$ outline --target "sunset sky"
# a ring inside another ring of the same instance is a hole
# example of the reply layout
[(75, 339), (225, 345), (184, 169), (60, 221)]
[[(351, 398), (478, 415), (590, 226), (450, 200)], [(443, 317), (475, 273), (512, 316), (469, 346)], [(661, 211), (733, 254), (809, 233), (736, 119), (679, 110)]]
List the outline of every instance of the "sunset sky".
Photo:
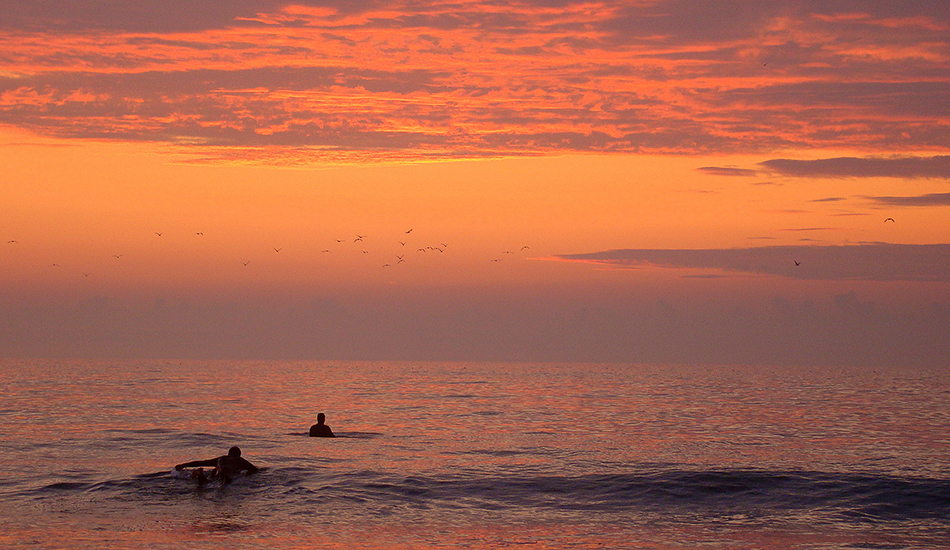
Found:
[(0, 0), (0, 357), (376, 359), (708, 363), (780, 365), (948, 365), (950, 356), (950, 1), (802, 0), (636, 0), (612, 2), (323, 1), (241, 0)]

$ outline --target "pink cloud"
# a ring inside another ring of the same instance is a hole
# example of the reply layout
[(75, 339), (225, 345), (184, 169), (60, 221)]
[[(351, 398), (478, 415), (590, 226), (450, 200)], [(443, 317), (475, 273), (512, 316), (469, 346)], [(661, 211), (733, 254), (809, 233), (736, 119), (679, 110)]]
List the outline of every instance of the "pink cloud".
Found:
[[(948, 75), (950, 11), (945, 2), (929, 1), (895, 9), (889, 3), (801, 1), (771, 4), (704, 0), (612, 3), (525, 2), (499, 7), (479, 2), (404, 4), (384, 2), (209, 2), (91, 2), (68, 0), (51, 9), (32, 2), (3, 2), (5, 18), (0, 23), (0, 123), (56, 137), (199, 143), (232, 148), (224, 157), (252, 153), (258, 147), (282, 148), (288, 156), (300, 156), (301, 146), (328, 155), (451, 157), (557, 154), (564, 152), (716, 153), (762, 152), (784, 147), (856, 147), (887, 152), (927, 148), (945, 150), (950, 142), (950, 79)], [(199, 158), (214, 157), (222, 151), (191, 146)]]

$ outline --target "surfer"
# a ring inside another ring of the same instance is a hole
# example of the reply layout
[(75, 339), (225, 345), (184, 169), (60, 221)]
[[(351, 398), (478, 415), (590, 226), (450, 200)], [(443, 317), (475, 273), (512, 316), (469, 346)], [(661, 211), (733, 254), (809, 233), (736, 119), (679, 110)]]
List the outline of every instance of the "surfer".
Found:
[[(176, 465), (175, 470), (180, 471), (186, 468), (195, 467), (199, 468), (192, 473), (192, 478), (196, 479), (200, 486), (214, 479), (218, 479), (224, 484), (230, 483), (235, 475), (243, 471), (252, 475), (260, 470), (241, 456), (240, 447), (232, 446), (226, 455), (215, 458), (188, 462)], [(205, 475), (203, 467), (213, 467), (209, 478)]]
[(325, 414), (320, 412), (317, 416), (317, 423), (309, 428), (309, 437), (335, 437), (335, 436), (330, 427), (325, 424)]

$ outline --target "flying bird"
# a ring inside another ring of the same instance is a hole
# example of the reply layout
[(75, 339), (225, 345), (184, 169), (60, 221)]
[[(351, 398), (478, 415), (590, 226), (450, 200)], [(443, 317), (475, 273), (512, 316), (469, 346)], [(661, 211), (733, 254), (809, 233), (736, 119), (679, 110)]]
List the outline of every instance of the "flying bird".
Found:
[(116, 254), (112, 256), (117, 259), (122, 257), (124, 255), (120, 254)]
[(50, 264), (49, 267), (62, 267), (58, 264), (54, 263), (52, 264)]
[(352, 242), (362, 242), (365, 236), (362, 236), (358, 234), (355, 240)]
[(401, 244), (399, 245), (405, 246), (406, 242), (401, 241), (397, 241)]
[(531, 248), (528, 246), (524, 246), (519, 250), (526, 250)]
[(276, 248), (275, 246), (274, 250), (279, 253), (282, 249), (283, 248)]
[(800, 262), (798, 261), (794, 261), (794, 263), (796, 266), (800, 266)]
[(414, 229), (410, 229), (404, 232), (407, 234), (408, 234), (412, 232), (413, 230)]
[(246, 266), (251, 262), (247, 261), (241, 262), (242, 264), (242, 265)]
[(201, 236), (205, 235), (204, 234), (203, 232), (196, 232), (196, 235)]
[(16, 240), (10, 240), (6, 242), (9, 244), (18, 243), (18, 241)]
[(885, 223), (889, 221), (896, 223), (896, 222), (893, 218), (889, 217), (885, 219), (884, 222)]
[(156, 235), (160, 237), (164, 234), (161, 232), (155, 232)]

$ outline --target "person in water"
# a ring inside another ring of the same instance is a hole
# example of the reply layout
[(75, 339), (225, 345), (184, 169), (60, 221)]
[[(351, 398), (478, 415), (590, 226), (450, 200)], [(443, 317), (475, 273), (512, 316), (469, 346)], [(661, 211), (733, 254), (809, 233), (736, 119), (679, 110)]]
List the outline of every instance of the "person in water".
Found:
[[(185, 468), (197, 467), (198, 469), (192, 472), (192, 478), (196, 479), (200, 486), (214, 479), (218, 479), (224, 484), (230, 483), (235, 475), (243, 471), (252, 475), (260, 470), (241, 456), (240, 447), (232, 446), (226, 455), (215, 458), (188, 462), (176, 465), (175, 469), (179, 471)], [(213, 467), (210, 477), (205, 475), (203, 467)]]
[(317, 424), (310, 427), (309, 434), (310, 437), (335, 437), (335, 436), (330, 427), (325, 424), (325, 414), (320, 412), (317, 416)]

